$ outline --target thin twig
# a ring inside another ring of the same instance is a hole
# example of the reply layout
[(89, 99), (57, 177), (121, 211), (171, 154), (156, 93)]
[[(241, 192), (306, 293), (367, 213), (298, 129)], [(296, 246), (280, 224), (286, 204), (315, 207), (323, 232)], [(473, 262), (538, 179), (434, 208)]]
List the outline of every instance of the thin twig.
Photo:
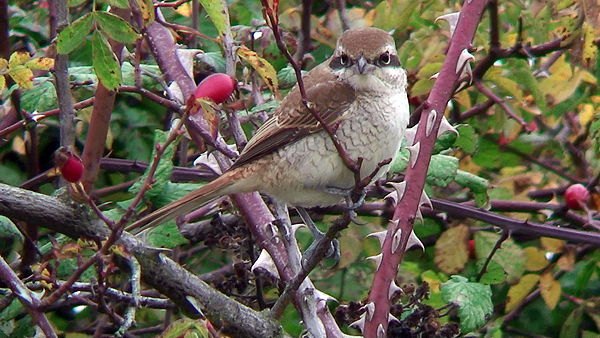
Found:
[(476, 278), (476, 281), (479, 282), (483, 276), (487, 271), (487, 267), (497, 250), (500, 249), (502, 243), (507, 240), (510, 236), (510, 230), (504, 229), (503, 230), (501, 234), (501, 235), (496, 242), (489, 254), (479, 273)]

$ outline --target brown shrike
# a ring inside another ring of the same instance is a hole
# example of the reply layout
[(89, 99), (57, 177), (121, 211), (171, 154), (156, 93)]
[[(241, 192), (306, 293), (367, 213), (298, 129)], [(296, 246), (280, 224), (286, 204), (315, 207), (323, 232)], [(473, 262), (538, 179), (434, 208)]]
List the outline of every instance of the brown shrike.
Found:
[[(248, 143), (238, 159), (222, 176), (181, 198), (165, 206), (134, 223), (130, 228), (145, 225), (156, 225), (188, 212), (221, 195), (256, 191), (267, 194), (292, 206), (305, 207), (324, 206), (336, 204), (346, 197), (355, 184), (354, 175), (344, 164), (327, 132), (303, 104), (299, 88), (290, 91), (272, 117), (263, 124)], [(370, 175), (383, 160), (396, 158), (409, 120), (409, 109), (406, 91), (406, 72), (401, 68), (394, 41), (388, 33), (376, 28), (361, 28), (346, 31), (339, 37), (333, 56), (309, 72), (303, 79), (309, 104), (316, 110), (327, 124), (333, 128), (339, 142), (351, 159), (364, 158), (360, 170), (361, 178)], [(373, 179), (381, 178), (389, 168), (384, 165)]]

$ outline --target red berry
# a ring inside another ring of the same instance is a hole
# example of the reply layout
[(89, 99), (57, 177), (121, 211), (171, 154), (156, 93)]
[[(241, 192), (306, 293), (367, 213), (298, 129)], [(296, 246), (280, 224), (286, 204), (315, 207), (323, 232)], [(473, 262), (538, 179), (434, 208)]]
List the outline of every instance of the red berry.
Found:
[(583, 209), (583, 207), (587, 205), (590, 197), (589, 192), (582, 184), (576, 184), (569, 186), (566, 190), (564, 194), (565, 201), (568, 207), (572, 209), (579, 210)]
[(60, 170), (61, 174), (65, 180), (72, 183), (80, 181), (83, 175), (84, 167), (82, 161), (78, 156), (67, 150), (61, 147), (55, 154), (55, 160), (57, 165)]
[(200, 98), (209, 98), (217, 103), (221, 103), (230, 97), (234, 90), (236, 85), (234, 79), (227, 75), (219, 73), (214, 73), (216, 74), (212, 74), (201, 81), (193, 95), (195, 99)]
[(475, 247), (475, 243), (473, 239), (469, 240), (468, 245), (469, 257), (473, 259), (477, 258), (476, 257)]

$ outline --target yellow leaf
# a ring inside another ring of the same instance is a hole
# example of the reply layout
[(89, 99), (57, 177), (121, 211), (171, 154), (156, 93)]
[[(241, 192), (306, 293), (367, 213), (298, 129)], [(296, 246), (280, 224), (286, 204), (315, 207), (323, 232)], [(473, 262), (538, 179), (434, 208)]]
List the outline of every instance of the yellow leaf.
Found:
[(453, 274), (463, 269), (468, 259), (469, 254), (468, 249), (468, 240), (470, 236), (469, 229), (466, 225), (461, 224), (461, 225), (446, 230), (438, 239), (435, 245), (435, 253), (434, 262), (439, 269), (448, 274)]
[(540, 238), (541, 244), (544, 249), (553, 253), (559, 253), (563, 251), (565, 243), (565, 241), (563, 240), (553, 238), (545, 237)]
[(181, 15), (186, 17), (190, 17), (192, 13), (192, 8), (189, 3), (183, 3), (183, 4), (179, 6), (176, 10), (177, 13)]
[(33, 59), (32, 59), (25, 63), (25, 67), (32, 69), (47, 70), (51, 70), (54, 66), (54, 61), (56, 61), (52, 58), (38, 57)]
[(6, 85), (6, 81), (4, 76), (2, 75), (0, 75), (0, 94), (3, 91)]
[(25, 141), (19, 136), (15, 136), (17, 137), (14, 137), (12, 145), (12, 150), (21, 155), (27, 155)]
[(546, 267), (549, 263), (545, 256), (543, 251), (536, 247), (528, 247), (524, 249), (527, 258), (526, 263), (526, 269), (530, 271), (538, 271)]
[(22, 65), (29, 60), (31, 56), (28, 52), (15, 52), (10, 56), (9, 63), (9, 67), (12, 68), (16, 66)]
[(362, 239), (357, 232), (347, 231), (343, 231), (339, 240), (341, 254), (337, 268), (342, 269), (347, 267), (358, 260), (360, 256), (361, 252)]
[(597, 37), (592, 26), (584, 22), (583, 26), (584, 36), (583, 49), (582, 53), (583, 61), (584, 66), (588, 68), (592, 66), (597, 57), (598, 49), (595, 43)]
[(8, 61), (6, 59), (0, 58), (0, 69), (4, 69), (8, 67)]
[(540, 278), (540, 292), (543, 299), (546, 304), (551, 311), (556, 307), (561, 295), (561, 286), (559, 282), (555, 280), (550, 271), (549, 271), (542, 274)]
[(8, 73), (19, 86), (26, 89), (29, 89), (33, 87), (33, 73), (31, 69), (26, 68), (23, 66), (14, 66), (16, 67), (11, 67)]
[(579, 116), (580, 124), (583, 126), (587, 125), (594, 117), (594, 106), (591, 104), (587, 103), (582, 105), (579, 110), (580, 110)]
[(515, 308), (530, 292), (537, 284), (541, 276), (534, 274), (528, 274), (523, 276), (518, 283), (510, 287), (507, 296), (507, 301), (505, 311), (508, 312)]
[(584, 70), (583, 72), (582, 70), (582, 81), (595, 85), (597, 84), (597, 79), (594, 75), (589, 72)]
[(557, 262), (557, 266), (562, 270), (569, 271), (573, 271), (575, 262), (576, 261), (575, 252), (572, 250), (568, 250), (559, 258)]
[(542, 93), (551, 98), (551, 103), (555, 105), (570, 97), (577, 89), (582, 80), (583, 72), (577, 68), (571, 71), (571, 65), (565, 61), (565, 56), (563, 55), (550, 67), (549, 71), (552, 75), (550, 77), (543, 79), (540, 83), (539, 88)]
[(278, 87), (278, 83), (277, 74), (275, 70), (271, 64), (263, 58), (259, 57), (257, 53), (251, 50), (244, 46), (242, 46), (237, 50), (237, 54), (243, 59), (249, 63), (259, 74), (273, 93), (275, 93)]

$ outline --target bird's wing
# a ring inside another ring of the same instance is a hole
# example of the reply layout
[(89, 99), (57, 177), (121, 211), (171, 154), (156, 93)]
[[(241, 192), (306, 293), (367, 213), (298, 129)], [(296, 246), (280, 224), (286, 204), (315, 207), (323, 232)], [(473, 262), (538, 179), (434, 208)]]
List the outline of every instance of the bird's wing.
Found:
[[(248, 143), (238, 159), (231, 168), (238, 167), (270, 153), (284, 146), (310, 134), (323, 130), (322, 126), (308, 109), (303, 105), (300, 90), (296, 87), (290, 91), (273, 116), (262, 125)], [(327, 62), (312, 70), (303, 78), (308, 101), (320, 115), (327, 125), (332, 126), (337, 122), (343, 119), (351, 103), (355, 100), (356, 96), (354, 89), (349, 85), (338, 80), (329, 70)]]

